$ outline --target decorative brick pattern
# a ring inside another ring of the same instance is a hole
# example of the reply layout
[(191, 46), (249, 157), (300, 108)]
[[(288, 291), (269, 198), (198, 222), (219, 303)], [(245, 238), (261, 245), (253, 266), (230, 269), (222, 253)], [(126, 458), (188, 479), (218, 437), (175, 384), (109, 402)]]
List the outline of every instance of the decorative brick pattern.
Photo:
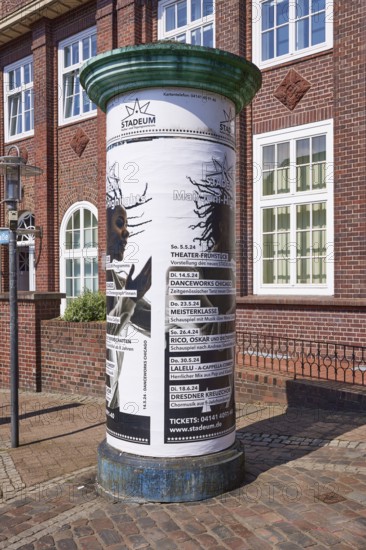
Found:
[(310, 88), (311, 84), (307, 81), (293, 69), (290, 69), (286, 76), (274, 93), (274, 96), (284, 105), (291, 111), (295, 109), (295, 108)]
[(89, 138), (82, 128), (78, 128), (75, 133), (70, 143), (71, 148), (75, 152), (77, 156), (81, 157), (87, 146), (90, 140)]

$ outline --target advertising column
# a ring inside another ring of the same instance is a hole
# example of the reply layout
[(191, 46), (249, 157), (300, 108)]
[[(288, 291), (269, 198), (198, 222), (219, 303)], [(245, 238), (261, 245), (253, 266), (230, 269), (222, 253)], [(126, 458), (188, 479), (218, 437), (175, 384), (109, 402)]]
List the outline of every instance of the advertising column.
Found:
[[(107, 168), (106, 183), (107, 239), (106, 261), (107, 277), (106, 395), (107, 429), (106, 441), (100, 446), (98, 480), (100, 492), (124, 498), (167, 501), (198, 500), (237, 486), (244, 477), (243, 452), (235, 442), (234, 367), (235, 321), (235, 118), (239, 106), (254, 94), (260, 83), (259, 73), (250, 63), (225, 52), (177, 44), (156, 44), (113, 51), (91, 60), (81, 72), (81, 81), (89, 94), (107, 113)], [(212, 68), (221, 69), (224, 65), (233, 82), (212, 83)], [(176, 481), (184, 471), (185, 486)], [(139, 83), (150, 71), (150, 81)], [(142, 469), (136, 476), (136, 463)], [(130, 71), (126, 77), (125, 65)]]

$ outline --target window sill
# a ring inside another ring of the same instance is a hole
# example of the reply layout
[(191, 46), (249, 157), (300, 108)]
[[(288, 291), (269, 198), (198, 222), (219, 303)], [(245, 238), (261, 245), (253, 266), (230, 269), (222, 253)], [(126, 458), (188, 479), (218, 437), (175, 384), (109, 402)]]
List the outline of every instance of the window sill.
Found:
[(304, 62), (308, 61), (308, 60), (328, 55), (333, 53), (333, 46), (321, 51), (311, 53), (311, 52), (305, 54), (300, 57), (298, 57), (291, 59), (281, 60), (275, 61), (269, 65), (261, 66), (261, 64), (256, 65), (260, 68), (262, 73), (264, 73), (283, 68)]
[(96, 109), (92, 114), (84, 115), (78, 117), (71, 120), (66, 120), (58, 123), (58, 128), (63, 128), (71, 126), (76, 124), (80, 124), (91, 119), (96, 118), (98, 113), (98, 109)]
[(4, 140), (4, 144), (7, 145), (14, 144), (17, 142), (23, 141), (34, 137), (34, 129), (33, 131), (26, 133), (17, 135), (9, 138), (5, 138)]

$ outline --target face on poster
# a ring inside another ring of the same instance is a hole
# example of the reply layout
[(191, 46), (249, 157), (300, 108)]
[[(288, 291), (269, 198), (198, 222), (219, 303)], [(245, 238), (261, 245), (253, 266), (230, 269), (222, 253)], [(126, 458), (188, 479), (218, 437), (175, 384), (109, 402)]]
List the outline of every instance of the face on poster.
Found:
[[(233, 379), (235, 325), (234, 180), (235, 153), (231, 145), (210, 139), (187, 138), (187, 129), (179, 120), (180, 109), (176, 109), (174, 123), (179, 129), (179, 139), (159, 136), (146, 140), (123, 141), (116, 131), (117, 121), (123, 133), (123, 115), (137, 105), (135, 98), (132, 102), (114, 103), (107, 116), (113, 119), (108, 132), (107, 177), (107, 359), (106, 363), (107, 439), (112, 446), (127, 452), (149, 456), (189, 456), (218, 451), (231, 445), (235, 438), (234, 394)], [(160, 112), (152, 100), (146, 106), (146, 97), (141, 97), (135, 119), (151, 119), (139, 116), (142, 108), (150, 115)], [(216, 128), (219, 132), (221, 113), (217, 113)], [(199, 129), (205, 128), (201, 120)], [(136, 132), (138, 124), (132, 126)]]

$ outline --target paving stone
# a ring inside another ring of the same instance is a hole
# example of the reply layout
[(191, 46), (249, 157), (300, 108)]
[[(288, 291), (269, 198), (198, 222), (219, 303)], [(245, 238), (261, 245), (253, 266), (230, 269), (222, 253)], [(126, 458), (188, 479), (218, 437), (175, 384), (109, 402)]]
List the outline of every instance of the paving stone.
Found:
[(129, 547), (133, 550), (137, 550), (145, 548), (147, 548), (150, 546), (148, 542), (143, 536), (139, 535), (132, 535), (128, 537)]
[(71, 537), (66, 539), (62, 539), (56, 542), (56, 546), (57, 550), (77, 550), (77, 546)]
[(79, 538), (94, 534), (94, 530), (91, 525), (80, 525), (80, 524), (75, 527), (73, 525), (73, 531), (76, 538)]
[(100, 543), (95, 536), (88, 536), (90, 537), (85, 537), (80, 539), (78, 542), (80, 545), (82, 550), (103, 550), (103, 548)]
[(116, 544), (122, 541), (121, 537), (120, 536), (116, 531), (109, 529), (103, 529), (98, 531), (98, 535), (102, 540), (105, 546), (107, 547), (113, 544)]
[(47, 550), (51, 549), (55, 547), (55, 542), (52, 536), (48, 535), (44, 536), (37, 541), (37, 550)]

